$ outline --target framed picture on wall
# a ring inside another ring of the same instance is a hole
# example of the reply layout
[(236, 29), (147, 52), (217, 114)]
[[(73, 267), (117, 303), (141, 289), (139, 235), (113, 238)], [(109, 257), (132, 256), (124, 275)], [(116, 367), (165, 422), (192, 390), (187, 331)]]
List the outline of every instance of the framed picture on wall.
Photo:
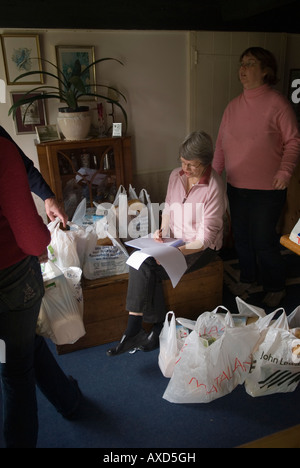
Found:
[(39, 41), (39, 35), (2, 34), (1, 39), (7, 83), (9, 85), (32, 84), (39, 84), (43, 83), (43, 76), (38, 74), (26, 77), (14, 82), (15, 78), (23, 73), (39, 70), (42, 70)]
[[(74, 46), (70, 45), (64, 46), (60, 45), (56, 46), (56, 50), (57, 66), (68, 79), (75, 73), (81, 72), (91, 65), (95, 60), (94, 46)], [(85, 85), (89, 85), (88, 92), (96, 92), (96, 86), (95, 88), (96, 78), (96, 71), (95, 66), (92, 66), (83, 73), (81, 77)], [(86, 96), (83, 100), (89, 100)], [(95, 98), (91, 97), (92, 101)]]
[(300, 124), (300, 69), (291, 69), (290, 71), (289, 84), (288, 93), (288, 97), (295, 111), (297, 118), (297, 119)]
[[(15, 126), (16, 134), (36, 133), (35, 126), (43, 126), (47, 124), (46, 119), (45, 109), (43, 100), (39, 100), (34, 102), (29, 106), (25, 104), (17, 108), (16, 113), (15, 122)], [(26, 94), (28, 98), (29, 97), (41, 94), (43, 93), (32, 93), (28, 94), (24, 92), (11, 92), (11, 97), (12, 103), (16, 102)]]

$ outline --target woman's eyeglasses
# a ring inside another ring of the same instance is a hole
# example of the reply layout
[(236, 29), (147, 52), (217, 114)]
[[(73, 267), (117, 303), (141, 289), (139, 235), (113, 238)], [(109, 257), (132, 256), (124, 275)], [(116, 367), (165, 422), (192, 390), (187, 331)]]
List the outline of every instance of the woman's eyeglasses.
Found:
[(193, 170), (199, 168), (201, 165), (201, 163), (197, 165), (189, 163), (184, 162), (186, 161), (180, 160), (182, 166), (184, 166)]
[(253, 60), (245, 62), (240, 62), (239, 65), (240, 68), (244, 68), (248, 69), (252, 67), (256, 64), (257, 64), (257, 62)]

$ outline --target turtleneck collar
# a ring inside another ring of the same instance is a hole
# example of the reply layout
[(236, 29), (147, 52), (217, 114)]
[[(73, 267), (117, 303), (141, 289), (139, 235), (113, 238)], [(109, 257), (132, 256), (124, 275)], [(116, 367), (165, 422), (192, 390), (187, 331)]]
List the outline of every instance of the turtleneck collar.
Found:
[(246, 98), (250, 98), (259, 96), (267, 92), (270, 88), (271, 87), (267, 84), (264, 84), (256, 88), (250, 89), (245, 89), (244, 88), (243, 93)]

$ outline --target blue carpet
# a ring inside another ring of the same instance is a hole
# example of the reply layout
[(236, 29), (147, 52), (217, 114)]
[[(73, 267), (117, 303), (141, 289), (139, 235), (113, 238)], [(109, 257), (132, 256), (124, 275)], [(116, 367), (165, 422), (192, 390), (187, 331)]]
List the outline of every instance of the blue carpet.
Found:
[[(72, 422), (63, 419), (53, 408), (38, 390), (39, 420), (40, 425), (38, 444), (39, 448), (212, 448), (231, 448), (297, 424), (299, 423), (299, 387), (292, 393), (253, 398), (246, 393), (243, 386), (239, 386), (231, 394), (206, 405), (174, 405), (161, 398), (169, 381), (162, 376), (157, 364), (158, 351), (146, 354), (139, 352), (133, 355), (126, 354), (113, 358), (107, 358), (105, 352), (109, 345), (104, 345), (56, 357), (65, 371), (78, 379), (84, 398), (78, 419)], [(0, 438), (0, 448), (4, 443)]]
[(139, 352), (133, 355), (126, 354), (113, 358), (106, 357), (105, 351), (109, 346), (101, 346), (57, 357), (58, 361), (65, 371), (78, 379), (80, 386), (85, 397), (78, 420), (72, 422), (64, 420), (39, 392), (39, 417), (40, 425), (38, 447), (46, 448), (226, 448), (234, 447), (299, 423), (299, 388), (293, 393), (254, 398), (246, 394), (243, 386), (238, 387), (233, 393), (207, 405), (174, 405), (161, 398), (169, 381), (162, 376), (157, 364), (158, 351), (146, 354)]
[[(75, 377), (79, 382), (84, 398), (77, 420), (72, 422), (63, 419), (38, 390), (39, 422), (38, 448), (49, 448), (160, 449), (232, 448), (298, 424), (300, 420), (300, 386), (294, 393), (278, 394), (256, 398), (249, 396), (242, 385), (237, 387), (231, 394), (207, 404), (178, 405), (169, 403), (162, 398), (169, 380), (163, 377), (158, 366), (158, 350), (148, 353), (125, 354), (114, 358), (108, 358), (105, 352), (112, 345), (104, 345), (58, 356), (51, 341), (49, 344), (59, 363), (66, 373)], [(288, 314), (300, 303), (299, 284), (289, 286), (285, 306)], [(224, 286), (223, 303), (235, 314), (235, 300)], [(2, 435), (0, 432), (0, 449), (3, 445)], [(2, 424), (2, 417), (0, 413), (0, 427)]]

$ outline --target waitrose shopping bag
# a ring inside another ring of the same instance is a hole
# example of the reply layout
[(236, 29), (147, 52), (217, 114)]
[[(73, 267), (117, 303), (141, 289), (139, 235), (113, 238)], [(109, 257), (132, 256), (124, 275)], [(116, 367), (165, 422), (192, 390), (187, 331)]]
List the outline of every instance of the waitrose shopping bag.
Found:
[[(260, 336), (259, 330), (255, 324), (243, 327), (236, 327), (230, 312), (225, 315), (208, 312), (201, 315), (196, 324), (195, 329), (186, 339), (178, 360), (175, 366), (173, 375), (165, 392), (163, 398), (173, 403), (207, 403), (230, 393), (238, 384), (243, 384), (249, 372), (251, 364), (251, 353)], [(200, 332), (206, 329), (205, 336)]]

